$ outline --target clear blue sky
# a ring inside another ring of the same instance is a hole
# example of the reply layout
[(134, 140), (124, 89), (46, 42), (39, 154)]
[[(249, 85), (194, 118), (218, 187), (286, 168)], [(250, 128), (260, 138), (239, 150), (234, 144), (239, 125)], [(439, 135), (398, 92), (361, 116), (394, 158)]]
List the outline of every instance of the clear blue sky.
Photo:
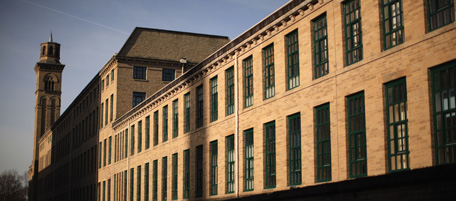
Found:
[(135, 27), (144, 27), (210, 34), (227, 36), (233, 39), (288, 2), (290, 0), (75, 0), (0, 0), (0, 152), (0, 172), (9, 169), (15, 169), (19, 172), (27, 171), (32, 161), (33, 143), (34, 112), (36, 81), (36, 75), (33, 69), (39, 59), (40, 43), (47, 41), (52, 30), (54, 42), (61, 43), (61, 62), (66, 65), (63, 72), (62, 99), (61, 114), (71, 102), (109, 59), (113, 54), (117, 53)]

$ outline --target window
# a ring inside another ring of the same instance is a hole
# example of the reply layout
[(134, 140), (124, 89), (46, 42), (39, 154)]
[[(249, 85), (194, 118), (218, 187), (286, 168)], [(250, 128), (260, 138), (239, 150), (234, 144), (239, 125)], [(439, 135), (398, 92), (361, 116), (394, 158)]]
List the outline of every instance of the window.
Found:
[(144, 79), (145, 81), (146, 77), (146, 67), (137, 67), (135, 66), (133, 70), (133, 78), (136, 79)]
[(251, 56), (243, 60), (244, 76), (244, 106), (245, 108), (249, 107), (253, 105), (253, 61), (252, 56)]
[(114, 69), (112, 69), (111, 72), (111, 81), (115, 80), (114, 79)]
[(125, 131), (125, 157), (129, 156), (128, 155), (128, 127)]
[(144, 199), (145, 201), (149, 201), (149, 163), (147, 163), (145, 164), (144, 175), (145, 173), (144, 178), (145, 178), (144, 185)]
[(141, 166), (137, 166), (137, 187), (136, 185), (137, 193), (137, 201), (141, 201)]
[(112, 142), (112, 137), (111, 135), (108, 139), (108, 164), (111, 164), (111, 156)]
[(404, 42), (404, 38), (403, 34), (404, 28), (403, 23), (402, 0), (381, 0), (382, 4), (381, 6), (382, 10), (383, 32), (383, 44), (384, 50), (391, 48), (400, 44)]
[(186, 199), (189, 197), (190, 183), (190, 150), (188, 149), (186, 150), (184, 150), (184, 159), (183, 176), (183, 181), (184, 179), (183, 186), (183, 198)]
[(345, 48), (346, 64), (347, 66), (362, 60), (363, 56), (362, 35), (361, 19), (360, 2), (359, 0), (350, 0), (343, 3), (345, 28)]
[(162, 160), (162, 184), (161, 182), (162, 188), (162, 200), (165, 201), (167, 200), (167, 157), (163, 157)]
[(177, 99), (173, 101), (173, 138), (178, 137), (178, 127), (179, 123), (178, 122), (178, 99)]
[(245, 160), (244, 167), (245, 165), (244, 173), (244, 177), (245, 181), (244, 188), (245, 191), (252, 191), (254, 188), (254, 144), (253, 129), (249, 129), (249, 130), (244, 131), (244, 154)]
[(110, 201), (111, 187), (111, 179), (108, 179), (107, 186), (107, 201)]
[(154, 146), (158, 145), (159, 140), (158, 138), (159, 134), (158, 136), (159, 128), (158, 111), (155, 111), (154, 114)]
[(107, 166), (106, 165), (106, 161), (107, 157), (106, 159), (107, 144), (107, 140), (105, 138), (104, 140), (103, 149), (104, 147), (103, 152), (103, 167)]
[(264, 74), (264, 99), (272, 98), (275, 94), (275, 82), (274, 55), (274, 44), (272, 44), (263, 49), (263, 54)]
[(292, 89), (300, 85), (299, 76), (299, 57), (298, 36), (298, 30), (296, 30), (285, 36), (286, 38), (286, 50), (287, 58), (286, 56), (287, 62), (287, 78), (288, 82), (287, 84), (288, 90)]
[(389, 83), (385, 85), (386, 107), (386, 117), (388, 153), (388, 164), (390, 172), (391, 172), (409, 169), (409, 157), (408, 130), (407, 99), (406, 86), (406, 82), (405, 78)]
[(109, 80), (109, 76), (108, 74), (105, 80), (106, 80), (106, 88), (108, 88), (110, 79)]
[(172, 155), (172, 200), (177, 200), (178, 196), (177, 193), (177, 188), (178, 180), (177, 182), (178, 176), (178, 154), (176, 153)]
[(130, 171), (130, 201), (133, 201), (134, 197), (133, 199), (134, 191), (134, 168), (131, 168)]
[(101, 89), (103, 92), (104, 89), (105, 81), (106, 80), (102, 79)]
[(105, 201), (106, 191), (106, 181), (103, 181), (103, 201)]
[(329, 73), (328, 56), (328, 46), (327, 29), (326, 14), (323, 14), (323, 15), (317, 18), (312, 21), (313, 34), (314, 58), (314, 78), (316, 79), (325, 75)]
[(453, 62), (445, 64), (436, 68), (431, 69), (431, 74), (433, 109), (433, 128), (435, 140), (435, 155), (436, 165), (456, 163), (456, 146), (455, 142), (456, 138), (455, 127), (454, 123), (456, 118), (456, 103), (455, 92), (456, 62)]
[(157, 201), (158, 197), (158, 160), (154, 160), (153, 163), (153, 201)]
[(138, 149), (137, 153), (140, 153), (142, 150), (142, 121), (139, 121), (138, 124), (138, 146), (137, 150)]
[(235, 179), (235, 172), (234, 145), (234, 135), (231, 135), (226, 137), (226, 192), (227, 194), (232, 193), (234, 193), (235, 183), (234, 185)]
[(168, 139), (168, 105), (167, 105), (163, 107), (163, 123), (162, 121), (163, 127), (163, 142), (166, 142)]
[(107, 98), (106, 100), (105, 105), (105, 125), (107, 125), (108, 121), (108, 107), (109, 103)]
[(133, 107), (134, 107), (140, 103), (145, 100), (146, 93), (140, 92), (133, 92)]
[(289, 151), (289, 182), (290, 186), (294, 185), (298, 185), (302, 183), (301, 160), (301, 136), (300, 113), (298, 113), (287, 117), (288, 121), (288, 129)]
[(227, 116), (234, 113), (234, 67), (231, 67), (225, 71), (226, 87), (226, 116)]
[(365, 113), (364, 104), (364, 92), (363, 92), (347, 97), (347, 125), (348, 130), (349, 168), (349, 176), (352, 178), (367, 176), (367, 165), (366, 142)]
[(188, 93), (184, 95), (184, 101), (185, 103), (184, 108), (185, 106), (184, 113), (184, 132), (186, 133), (190, 131), (190, 92), (188, 92)]
[(217, 81), (217, 76), (210, 80), (211, 92), (211, 105), (210, 103), (211, 117), (210, 115), (211, 122), (216, 121), (218, 118), (218, 98)]
[(162, 72), (162, 81), (173, 81), (175, 77), (175, 70), (173, 69), (163, 69)]
[(150, 145), (150, 116), (147, 116), (145, 119), (145, 148), (146, 150), (149, 149)]
[(264, 128), (265, 136), (265, 188), (275, 188), (276, 186), (276, 155), (275, 134), (275, 121), (265, 124), (265, 130)]
[(134, 134), (135, 136), (135, 127), (133, 124), (131, 127), (131, 145), (130, 149), (131, 155), (134, 155), (134, 143), (135, 145), (134, 140), (135, 142), (134, 138), (135, 140)]
[(218, 189), (218, 147), (217, 140), (215, 141), (210, 142), (210, 195), (217, 195)]
[[(102, 101), (101, 106), (101, 111), (100, 120), (101, 122), (100, 123), (102, 129), (104, 124), (103, 123), (104, 110), (103, 112), (104, 108), (104, 104)], [(73, 114), (75, 114), (74, 112)]]
[(203, 191), (203, 145), (200, 145), (196, 147), (196, 193), (196, 197), (202, 197)]
[(197, 98), (196, 111), (196, 127), (198, 128), (203, 126), (203, 113), (204, 115), (203, 107), (204, 109), (203, 102), (203, 85), (201, 85), (196, 88)]
[(321, 106), (315, 108), (316, 116), (315, 115), (316, 123), (316, 155), (317, 159), (316, 160), (317, 171), (316, 178), (317, 182), (327, 181), (331, 181), (331, 152), (330, 129), (330, 117), (329, 104), (325, 104)]
[(449, 24), (453, 22), (454, 22), (454, 2), (451, 0), (427, 0), (428, 20), (429, 31), (432, 31)]
[(111, 95), (110, 104), (110, 122), (114, 121), (113, 120), (113, 94)]

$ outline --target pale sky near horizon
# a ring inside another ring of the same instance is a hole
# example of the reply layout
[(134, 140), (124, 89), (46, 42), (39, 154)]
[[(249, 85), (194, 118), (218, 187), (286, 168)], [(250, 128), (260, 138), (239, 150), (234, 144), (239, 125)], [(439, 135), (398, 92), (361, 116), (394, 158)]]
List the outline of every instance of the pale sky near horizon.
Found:
[(61, 63), (65, 64), (62, 81), (62, 113), (109, 59), (113, 54), (118, 52), (135, 27), (143, 27), (227, 36), (232, 40), (239, 35), (288, 2), (288, 0), (127, 0), (0, 0), (0, 152), (0, 173), (9, 169), (15, 169), (20, 173), (27, 171), (32, 162), (33, 146), (34, 111), (36, 83), (35, 64), (39, 61), (40, 43), (48, 41), (51, 30), (54, 42), (61, 43)]

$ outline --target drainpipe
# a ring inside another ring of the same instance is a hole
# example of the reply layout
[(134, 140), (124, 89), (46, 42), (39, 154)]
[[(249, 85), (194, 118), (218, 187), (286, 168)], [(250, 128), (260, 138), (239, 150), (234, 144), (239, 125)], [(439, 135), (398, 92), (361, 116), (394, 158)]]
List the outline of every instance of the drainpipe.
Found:
[(235, 89), (235, 134), (234, 138), (235, 142), (235, 150), (236, 160), (235, 164), (236, 174), (236, 181), (235, 179), (236, 185), (235, 190), (236, 194), (236, 198), (239, 198), (239, 186), (240, 182), (239, 177), (239, 92), (238, 71), (238, 52), (236, 52), (235, 55), (234, 77)]

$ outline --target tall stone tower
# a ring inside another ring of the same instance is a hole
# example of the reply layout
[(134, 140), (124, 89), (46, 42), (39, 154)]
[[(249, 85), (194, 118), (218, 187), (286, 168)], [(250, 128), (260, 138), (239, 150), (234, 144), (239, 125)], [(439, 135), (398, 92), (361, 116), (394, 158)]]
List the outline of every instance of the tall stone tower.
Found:
[(60, 44), (53, 42), (52, 33), (51, 34), (48, 42), (41, 43), (40, 54), (40, 61), (36, 63), (34, 70), (36, 73), (36, 86), (35, 115), (34, 138), (33, 168), (32, 175), (33, 178), (37, 176), (39, 159), (39, 144), (40, 139), (55, 121), (59, 118), (60, 114), (61, 89), (62, 79), (62, 72), (65, 65), (60, 63)]

